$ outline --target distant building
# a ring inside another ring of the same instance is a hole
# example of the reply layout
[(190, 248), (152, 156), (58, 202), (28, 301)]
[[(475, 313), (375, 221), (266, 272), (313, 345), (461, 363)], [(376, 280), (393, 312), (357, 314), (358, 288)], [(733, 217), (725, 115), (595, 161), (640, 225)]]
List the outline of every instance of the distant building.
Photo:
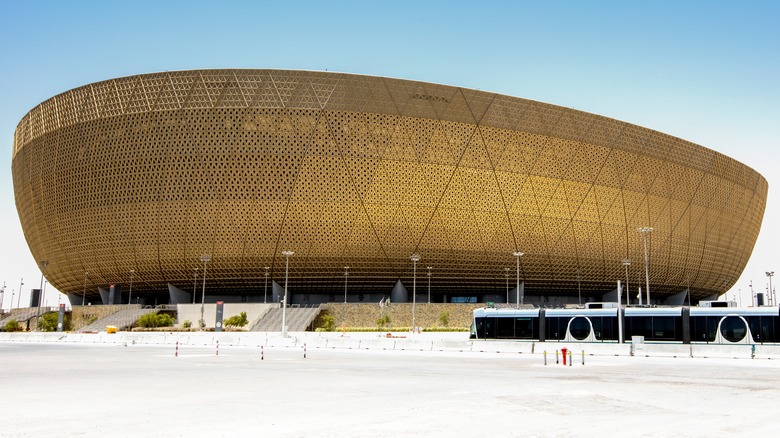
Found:
[(664, 302), (689, 288), (694, 301), (727, 291), (738, 279), (754, 247), (765, 208), (768, 182), (752, 168), (709, 149), (653, 130), (576, 110), (483, 91), (406, 80), (323, 72), (267, 70), (199, 70), (138, 75), (85, 85), (48, 99), (26, 114), (15, 131), (12, 169), (17, 208), (34, 259), (48, 261), (44, 276), (59, 290), (96, 303), (99, 289), (117, 284), (115, 300), (127, 301), (130, 289), (139, 302), (185, 302), (200, 298), (206, 254), (206, 301), (277, 301), (285, 275), (285, 250), (296, 252), (289, 260), (289, 302), (303, 304), (345, 300), (357, 302), (411, 301), (414, 267), (409, 255), (417, 252), (416, 287), (419, 301), (427, 301), (428, 282), (433, 301), (515, 301), (518, 263), (526, 303), (542, 304), (601, 299), (626, 278), (624, 259), (631, 259), (628, 274), (633, 302), (637, 286), (645, 284), (643, 227), (654, 227), (648, 238), (650, 288), (653, 302)]

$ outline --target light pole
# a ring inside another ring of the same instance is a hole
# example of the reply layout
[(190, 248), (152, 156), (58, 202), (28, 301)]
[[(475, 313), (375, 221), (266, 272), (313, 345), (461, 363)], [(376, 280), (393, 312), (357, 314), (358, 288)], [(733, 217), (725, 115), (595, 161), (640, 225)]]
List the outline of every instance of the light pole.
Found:
[(428, 283), (428, 304), (432, 303), (431, 302), (431, 278), (432, 274), (431, 271), (432, 267), (430, 266), (427, 267), (428, 273), (427, 271)]
[(206, 277), (207, 267), (207, 263), (211, 261), (211, 255), (205, 254), (201, 256), (201, 260), (204, 265), (204, 271), (202, 289), (201, 313), (201, 317), (199, 323), (202, 330), (205, 326), (204, 314), (205, 292)]
[(523, 252), (517, 251), (511, 254), (516, 257), (517, 287), (516, 292), (517, 296), (517, 308), (519, 308), (521, 304), (523, 304), (524, 297), (521, 298), (520, 289), (520, 284), (519, 263), (520, 259), (524, 254)]
[(36, 332), (38, 326), (40, 314), (41, 306), (44, 300), (43, 291), (44, 273), (47, 266), (49, 262), (46, 260), (42, 260), (38, 263), (41, 269), (41, 278), (40, 291), (37, 310), (36, 313)]
[(508, 284), (510, 272), (511, 268), (507, 267), (505, 268), (506, 286), (506, 302), (508, 306), (509, 304), (509, 282)]
[(766, 274), (769, 279), (769, 285), (768, 298), (772, 298), (772, 305), (776, 304), (772, 292), (773, 292), (772, 285), (772, 278), (774, 275), (774, 271), (767, 271)]
[(627, 258), (626, 258), (622, 260), (622, 265), (625, 267), (626, 281), (625, 287), (627, 299), (626, 298), (626, 303), (627, 307), (630, 303), (629, 286), (629, 278), (628, 269), (631, 264), (631, 260)]
[(132, 292), (133, 280), (135, 272), (134, 268), (133, 270), (132, 268), (130, 271), (130, 283), (129, 296), (128, 303), (129, 305), (132, 304)]
[(5, 281), (2, 288), (2, 290), (0, 290), (0, 311), (1, 313), (3, 309), (2, 306), (4, 298), (6, 286)]
[(86, 286), (87, 284), (88, 272), (85, 272), (84, 277), (84, 282), (82, 298), (82, 306), (86, 305), (85, 304)]
[(196, 291), (197, 277), (197, 273), (199, 269), (200, 268), (196, 267), (192, 270), (194, 271), (193, 288), (193, 293), (192, 304), (195, 304), (196, 302)]
[(419, 263), (421, 256), (415, 253), (410, 256), (410, 259), (413, 263), (413, 295), (412, 318), (412, 332), (416, 334), (416, 321), (415, 317), (416, 317), (415, 313), (416, 299), (416, 265), (418, 261)]
[(581, 297), (581, 272), (579, 268), (577, 271), (578, 278), (577, 276), (578, 284), (578, 305), (582, 306)]
[(264, 267), (265, 271), (264, 277), (265, 275), (264, 297), (264, 303), (267, 303), (267, 286), (268, 282), (269, 272), (270, 267), (269, 268), (268, 266)]
[(349, 266), (345, 266), (344, 268), (345, 270), (344, 274), (345, 280), (345, 285), (344, 302), (346, 305), (347, 301), (347, 292), (348, 278), (349, 272), (348, 274)]
[[(23, 284), (24, 286), (23, 278), (21, 278), (20, 283), (19, 293), (17, 299), (17, 308), (21, 307), (20, 306), (20, 302), (22, 290)], [(11, 305), (13, 305), (13, 301), (12, 300)]]
[(15, 291), (13, 290), (12, 289), (12, 294), (10, 303), (9, 312), (13, 309), (13, 300), (15, 295)]
[(282, 251), (282, 255), (286, 257), (285, 280), (284, 293), (282, 305), (283, 312), (282, 315), (282, 327), (281, 329), (283, 337), (287, 337), (286, 317), (287, 297), (288, 280), (289, 268), (289, 258), (294, 255), (293, 251), (285, 250), (287, 251)]
[(647, 235), (654, 230), (652, 227), (641, 227), (636, 230), (643, 234), (644, 242), (645, 267), (646, 275), (646, 289), (647, 305), (650, 306), (650, 299), (649, 276), (649, 260), (648, 256)]

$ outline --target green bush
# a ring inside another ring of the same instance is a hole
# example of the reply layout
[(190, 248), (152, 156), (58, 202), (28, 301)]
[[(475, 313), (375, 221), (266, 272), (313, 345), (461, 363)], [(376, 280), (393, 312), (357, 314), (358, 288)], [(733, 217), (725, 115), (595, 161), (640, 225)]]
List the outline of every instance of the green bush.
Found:
[(167, 327), (172, 327), (175, 323), (175, 319), (171, 315), (162, 313), (160, 314), (151, 313), (139, 317), (135, 324), (137, 326), (146, 328)]
[[(46, 332), (52, 332), (57, 330), (57, 325), (59, 317), (59, 313), (48, 313), (41, 316), (38, 323), (38, 330)], [(64, 325), (63, 330), (65, 330), (65, 320), (62, 325)]]
[(377, 328), (382, 329), (390, 324), (391, 320), (389, 316), (390, 315), (384, 314), (376, 320)]
[(246, 312), (241, 312), (240, 315), (235, 315), (224, 320), (224, 325), (231, 327), (243, 327), (247, 325), (248, 321)]
[(191, 321), (187, 320), (185, 320), (182, 324), (182, 328), (188, 329), (191, 328), (192, 324)]
[(450, 316), (448, 311), (443, 311), (439, 314), (438, 319), (438, 320), (442, 327), (447, 327), (449, 323), (449, 318)]
[(9, 332), (13, 332), (20, 331), (23, 329), (20, 325), (17, 320), (13, 319), (7, 322), (4, 327), (4, 331)]
[(334, 330), (335, 326), (335, 319), (332, 315), (328, 314), (324, 314), (321, 318), (321, 327), (323, 331), (327, 331), (329, 332)]

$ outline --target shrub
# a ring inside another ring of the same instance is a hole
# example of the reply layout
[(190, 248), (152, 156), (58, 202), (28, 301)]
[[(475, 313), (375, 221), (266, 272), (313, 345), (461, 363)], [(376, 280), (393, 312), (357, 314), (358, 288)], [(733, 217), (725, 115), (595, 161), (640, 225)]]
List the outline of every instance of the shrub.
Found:
[(146, 328), (167, 327), (173, 326), (175, 322), (174, 318), (168, 314), (159, 314), (152, 313), (140, 316), (134, 325)]
[(248, 321), (246, 312), (241, 312), (240, 315), (235, 315), (231, 317), (224, 320), (224, 325), (232, 327), (243, 327), (247, 325)]
[(59, 317), (58, 313), (48, 313), (41, 316), (38, 321), (38, 329), (45, 332), (51, 332), (56, 331)]
[(326, 314), (321, 316), (321, 328), (325, 331), (333, 331), (335, 327), (335, 319), (332, 315)]
[(449, 323), (449, 316), (450, 316), (448, 311), (443, 311), (439, 314), (438, 319), (439, 323), (444, 327), (447, 327)]
[(186, 329), (187, 329), (191, 328), (192, 324), (191, 321), (187, 320), (186, 320), (182, 323), (182, 327)]
[(391, 320), (389, 316), (390, 315), (384, 314), (376, 320), (377, 327), (381, 329), (382, 328), (388, 325), (391, 321)]
[(13, 319), (12, 319), (6, 323), (3, 329), (7, 332), (12, 332), (21, 331), (22, 329), (20, 325), (17, 320)]

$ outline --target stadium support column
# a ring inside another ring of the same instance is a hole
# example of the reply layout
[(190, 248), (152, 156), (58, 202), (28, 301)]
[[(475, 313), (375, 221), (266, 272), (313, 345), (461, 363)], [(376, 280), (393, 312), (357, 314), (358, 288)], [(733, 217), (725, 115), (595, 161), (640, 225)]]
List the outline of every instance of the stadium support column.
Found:
[(204, 265), (204, 270), (202, 288), (201, 312), (199, 324), (202, 330), (205, 326), (204, 312), (205, 294), (205, 289), (207, 268), (207, 264), (211, 259), (211, 255), (205, 254), (201, 256), (201, 260)]

